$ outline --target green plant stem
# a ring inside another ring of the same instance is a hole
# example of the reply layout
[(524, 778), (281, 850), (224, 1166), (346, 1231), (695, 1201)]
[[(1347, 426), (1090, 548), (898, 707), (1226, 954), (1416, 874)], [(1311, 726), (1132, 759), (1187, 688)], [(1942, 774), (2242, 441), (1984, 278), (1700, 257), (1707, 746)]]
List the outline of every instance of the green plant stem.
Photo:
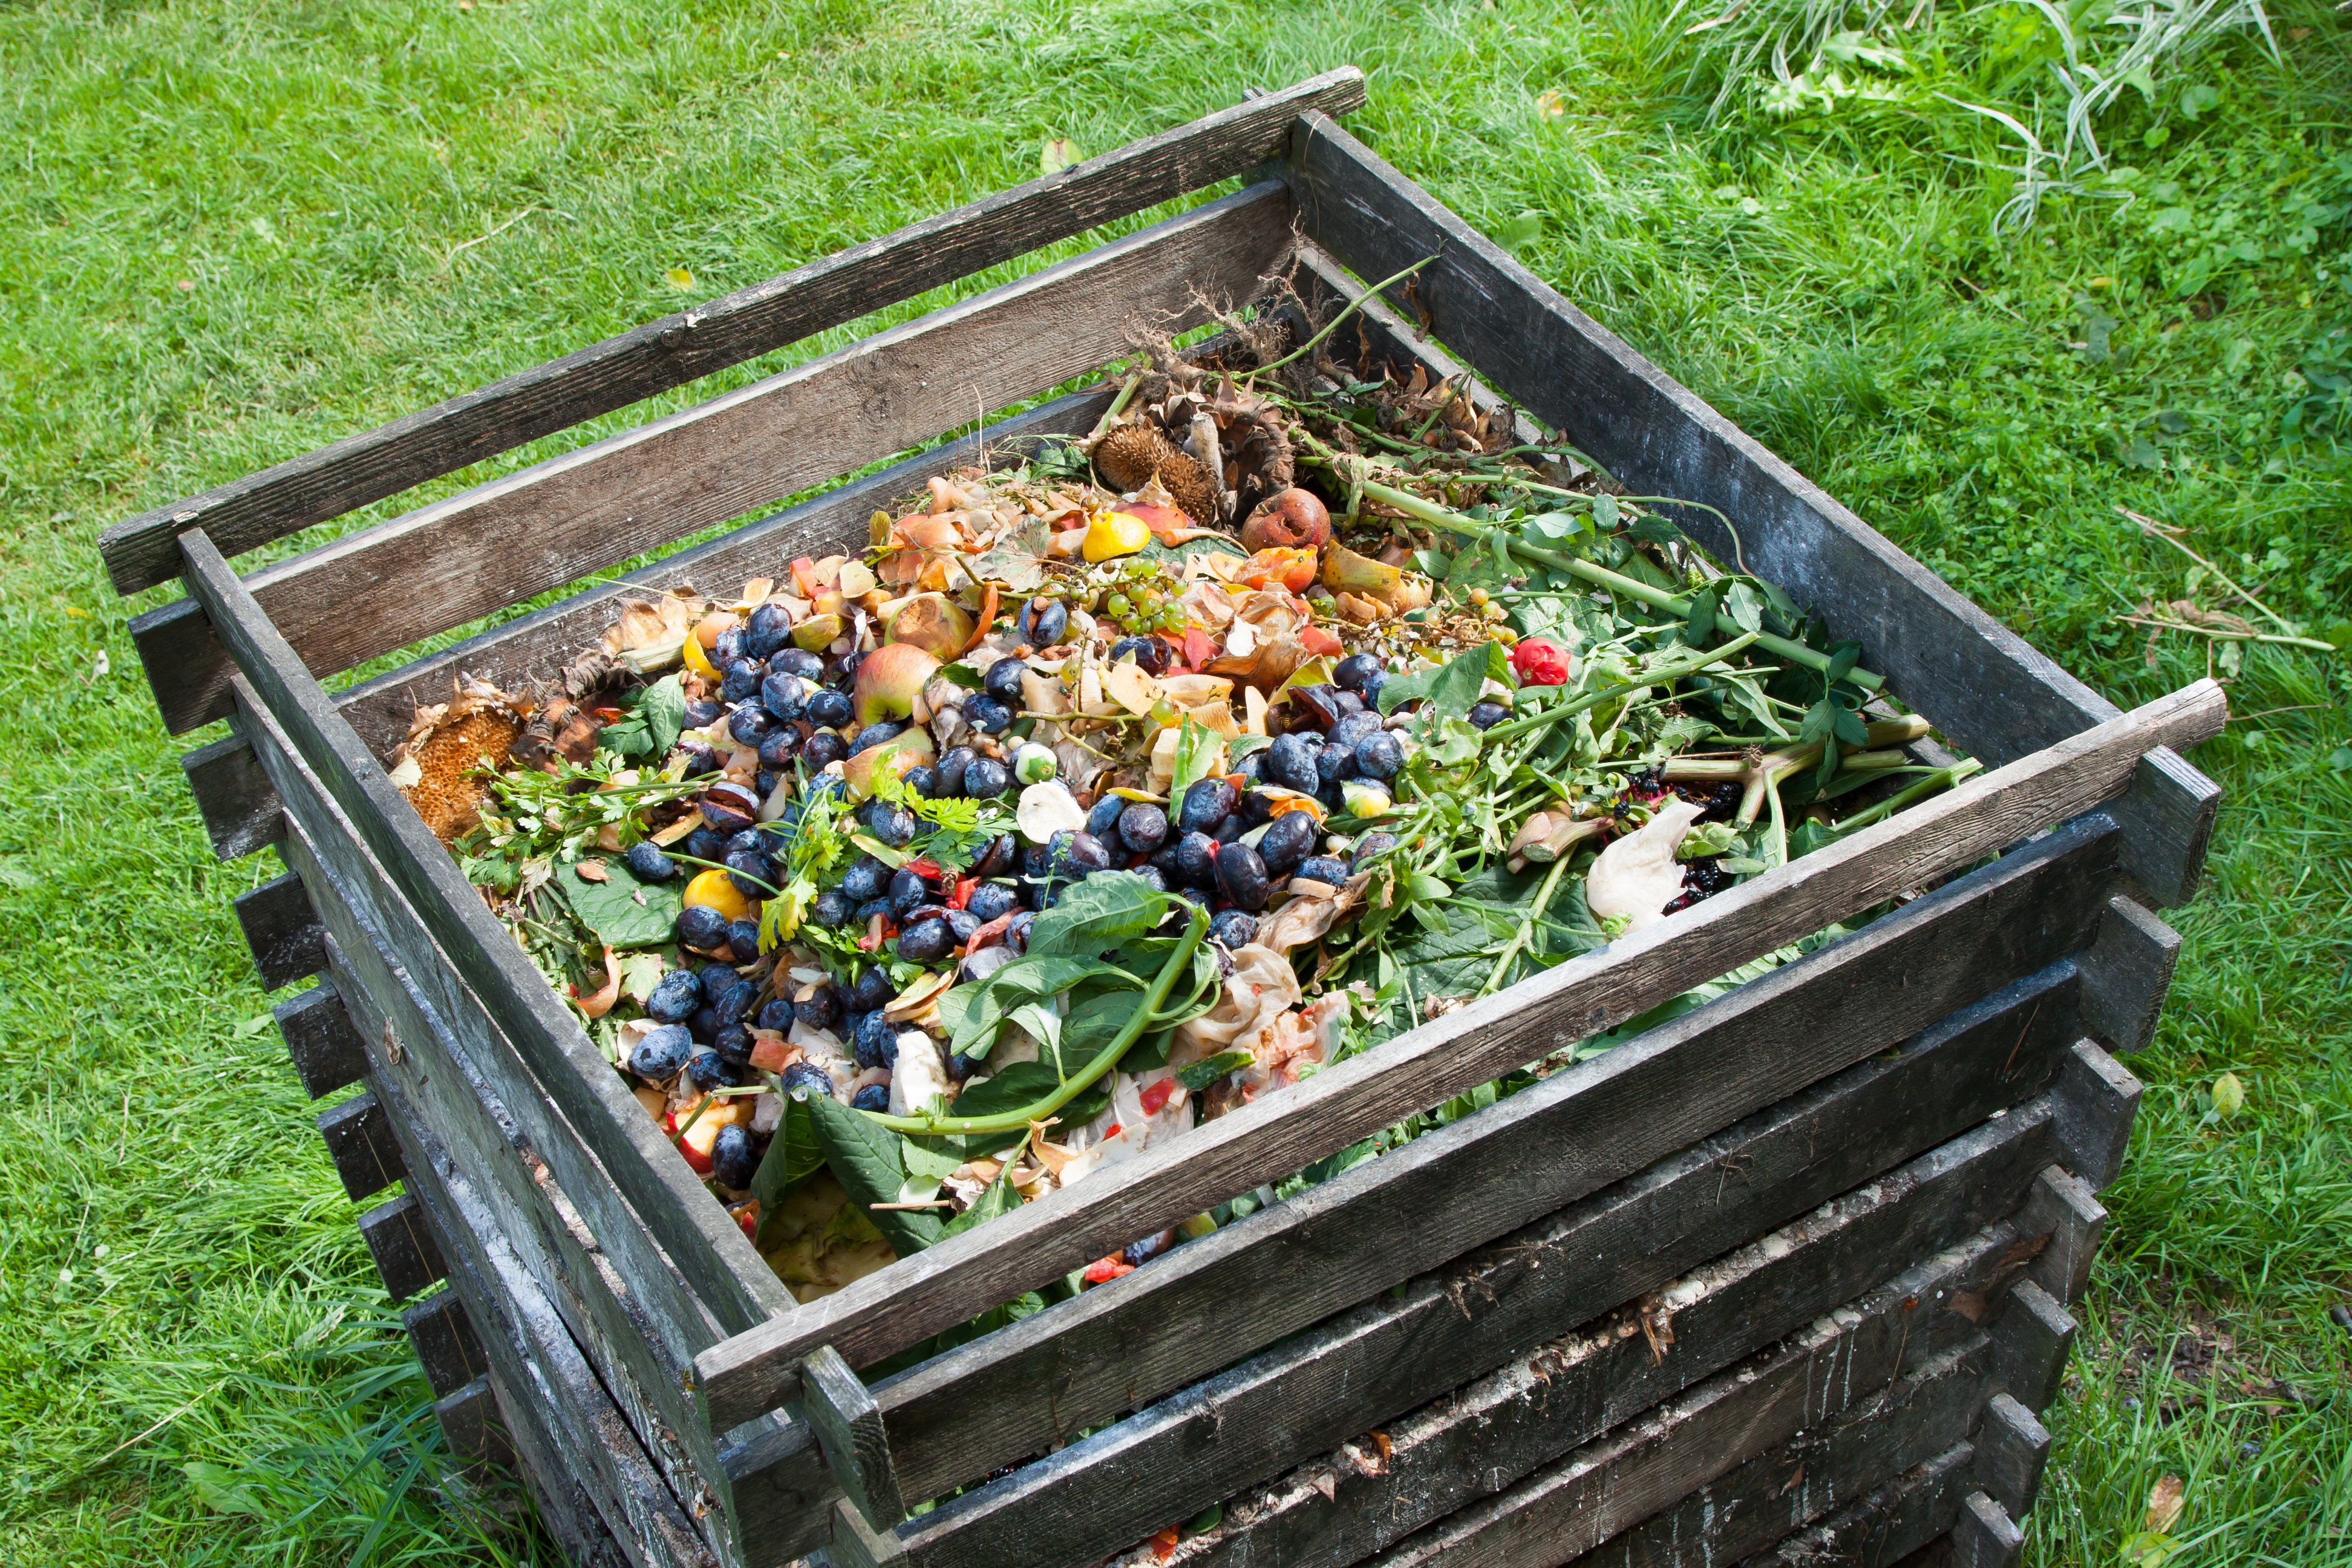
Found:
[(1318, 346), (1346, 320), (1368, 300), (1377, 296), (1387, 288), (1403, 280), (1437, 258), (1433, 254), (1417, 261), (1371, 287), (1347, 305), (1326, 325), (1288, 354), (1249, 373), (1252, 380), (1264, 373), (1280, 368), (1307, 355)]
[(1526, 719), (1497, 724), (1482, 734), (1482, 744), (1507, 740), (1547, 727), (1559, 720), (1597, 706), (1610, 699), (1653, 686), (1670, 684), (1733, 656), (1761, 638), (1759, 633), (1746, 633), (1713, 650), (1698, 650), (1695, 657), (1670, 663), (1632, 679), (1587, 692)]
[[(1689, 600), (1580, 559), (1528, 544), (1520, 539), (1510, 545), (1516, 554), (1660, 609), (1687, 616), (1692, 606)], [(1363, 494), (1402, 510), (1426, 523), (1463, 536), (1483, 540), (1494, 526), (1451, 511), (1399, 489), (1365, 479), (1360, 483)], [(1791, 639), (1759, 632), (1751, 635), (1758, 646), (1826, 675), (1832, 657)], [(1856, 667), (1842, 678), (1868, 690), (1884, 687), (1884, 677)]]
[(1482, 994), (1491, 994), (1499, 988), (1521, 945), (1531, 937), (1535, 925), (1542, 919), (1560, 879), (1572, 857), (1564, 855), (1555, 861), (1538, 890), (1537, 898), (1504, 950), (1482, 991)]
[(1190, 911), (1186, 931), (1118, 1034), (1077, 1073), (1066, 1079), (1052, 1094), (1013, 1110), (982, 1117), (899, 1117), (878, 1112), (861, 1112), (879, 1125), (898, 1132), (918, 1135), (976, 1134), (1017, 1131), (1052, 1115), (1110, 1071), (1148, 1029), (1154, 1026), (1179, 974), (1190, 973), (1193, 955), (1207, 928), (1207, 912), (1195, 905)]
[(1892, 795), (1834, 825), (1835, 830), (1841, 834), (1872, 825), (1933, 795), (1954, 786), (1981, 770), (1984, 764), (1972, 757), (1940, 769)]
[(2243, 642), (2298, 647), (2333, 654), (2339, 651), (2334, 645), (2320, 639), (2302, 637), (2203, 627), (2166, 620), (2128, 616), (2117, 617), (2127, 624), (2158, 630), (2176, 631), (2223, 642)]

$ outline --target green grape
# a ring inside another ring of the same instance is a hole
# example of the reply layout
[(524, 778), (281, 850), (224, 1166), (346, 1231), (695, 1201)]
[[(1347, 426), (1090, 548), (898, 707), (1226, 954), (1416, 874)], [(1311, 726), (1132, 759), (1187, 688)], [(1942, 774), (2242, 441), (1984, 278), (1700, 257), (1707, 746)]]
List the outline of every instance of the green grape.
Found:
[(1105, 612), (1114, 619), (1124, 621), (1130, 614), (1134, 607), (1125, 593), (1114, 592), (1109, 595), (1105, 606)]

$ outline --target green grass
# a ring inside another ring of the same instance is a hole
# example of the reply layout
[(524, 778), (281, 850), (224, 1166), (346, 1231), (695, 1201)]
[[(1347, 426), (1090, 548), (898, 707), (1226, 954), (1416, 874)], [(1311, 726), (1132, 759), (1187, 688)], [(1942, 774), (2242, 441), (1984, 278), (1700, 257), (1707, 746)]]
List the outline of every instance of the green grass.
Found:
[[(550, 1560), (531, 1524), (449, 1510), (432, 1421), (252, 980), (226, 902), (278, 868), (212, 861), (92, 549), (101, 526), (1032, 174), (1046, 136), (1095, 151), (1349, 59), (1373, 75), (1360, 135), (1993, 612), (2123, 703), (2207, 673), (2209, 648), (2116, 625), (2141, 600), (2231, 603), (2184, 558), (2120, 523), (2118, 504), (2155, 516), (2285, 616), (2323, 626), (2351, 613), (2344, 374), (2352, 356), (2345, 22), (2315, 0), (2275, 11), (2283, 58), (2233, 35), (2126, 93), (2097, 124), (2110, 163), (2042, 201), (2033, 226), (1999, 230), (2018, 142), (1949, 100), (2004, 105), (2057, 145), (2053, 43), (2021, 4), (1940, 13), (1799, 84), (1715, 77), (1660, 0), (1605, 5), (998, 0), (952, 6), (640, 5), (625, 0), (159, 2), (0, 9), (0, 1559), (17, 1563)], [(2195, 759), (2229, 789), (2204, 897), (2174, 917), (2188, 942), (2109, 1231), (2031, 1547), (2036, 1563), (2115, 1563), (2161, 1475), (2189, 1483), (2175, 1563), (2352, 1563), (2352, 1336), (2328, 1317), (2352, 1279), (2352, 742), (2336, 660), (2268, 647), (2221, 665), (2241, 718)], [(2245, 1085), (2244, 1110), (2217, 1116), (2210, 1086), (2226, 1069)]]

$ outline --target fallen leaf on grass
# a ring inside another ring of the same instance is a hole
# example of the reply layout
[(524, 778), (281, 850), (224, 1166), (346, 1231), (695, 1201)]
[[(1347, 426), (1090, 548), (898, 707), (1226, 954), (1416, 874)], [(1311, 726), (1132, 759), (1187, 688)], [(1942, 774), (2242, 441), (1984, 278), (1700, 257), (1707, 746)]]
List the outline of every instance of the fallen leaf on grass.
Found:
[(1046, 140), (1043, 144), (1040, 162), (1041, 171), (1044, 174), (1052, 175), (1082, 161), (1085, 153), (1072, 142), (1063, 137)]

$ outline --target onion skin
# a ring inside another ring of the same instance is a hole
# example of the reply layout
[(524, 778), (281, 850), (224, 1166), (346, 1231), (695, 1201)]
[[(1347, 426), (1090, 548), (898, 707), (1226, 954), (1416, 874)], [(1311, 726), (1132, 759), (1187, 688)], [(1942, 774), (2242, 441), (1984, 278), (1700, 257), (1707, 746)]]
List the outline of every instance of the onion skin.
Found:
[(1331, 540), (1331, 525), (1327, 507), (1312, 491), (1295, 486), (1274, 494), (1254, 510), (1243, 526), (1242, 541), (1252, 552), (1273, 548), (1299, 549), (1320, 549)]

